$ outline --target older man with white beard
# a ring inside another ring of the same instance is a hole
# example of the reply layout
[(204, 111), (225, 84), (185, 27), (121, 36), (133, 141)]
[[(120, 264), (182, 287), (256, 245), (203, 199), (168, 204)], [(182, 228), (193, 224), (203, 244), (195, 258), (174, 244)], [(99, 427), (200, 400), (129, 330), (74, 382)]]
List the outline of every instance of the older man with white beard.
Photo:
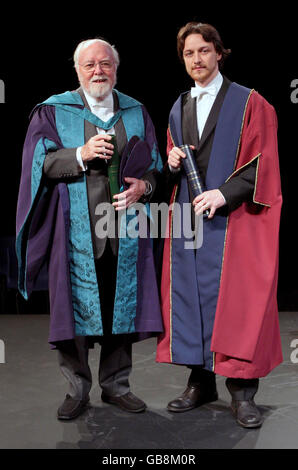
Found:
[[(81, 87), (75, 91), (52, 96), (34, 110), (24, 146), (23, 165), (17, 215), (17, 248), (20, 275), (19, 289), (26, 299), (30, 294), (36, 274), (43, 262), (49, 265), (49, 287), (51, 314), (49, 342), (58, 350), (60, 369), (69, 383), (70, 389), (58, 411), (57, 419), (66, 420), (78, 417), (86, 408), (92, 383), (92, 377), (88, 362), (88, 349), (96, 342), (101, 343), (101, 350), (98, 379), (104, 402), (114, 404), (129, 412), (140, 412), (146, 409), (145, 403), (130, 392), (129, 382), (132, 342), (162, 331), (162, 325), (151, 243), (150, 239), (118, 237), (116, 224), (111, 220), (138, 201), (148, 202), (154, 193), (158, 176), (162, 166), (152, 122), (144, 106), (134, 99), (114, 89), (119, 58), (115, 47), (100, 38), (80, 42), (74, 54), (75, 67)], [(105, 214), (98, 210), (100, 203), (106, 206), (110, 203), (109, 218), (105, 218), (106, 224), (101, 223)], [(115, 174), (108, 172), (113, 165)]]
[[(84, 41), (79, 44), (74, 54), (74, 61), (79, 81), (83, 90), (83, 95), (80, 89), (78, 91), (86, 101), (93, 113), (105, 121), (111, 118), (114, 114), (114, 99), (112, 91), (116, 83), (116, 74), (119, 63), (119, 55), (115, 48), (105, 41), (98, 39)], [(112, 126), (107, 133), (102, 129), (97, 128), (98, 135), (92, 136), (83, 147), (77, 149), (77, 159), (81, 167), (85, 168), (84, 163), (92, 160), (96, 157), (110, 159), (113, 154), (114, 146), (110, 142), (115, 131)], [(124, 209), (138, 200), (147, 191), (147, 196), (151, 192), (152, 184), (147, 180), (132, 178), (125, 179), (130, 185), (129, 189), (120, 195), (115, 195), (116, 201), (113, 203), (116, 210)]]

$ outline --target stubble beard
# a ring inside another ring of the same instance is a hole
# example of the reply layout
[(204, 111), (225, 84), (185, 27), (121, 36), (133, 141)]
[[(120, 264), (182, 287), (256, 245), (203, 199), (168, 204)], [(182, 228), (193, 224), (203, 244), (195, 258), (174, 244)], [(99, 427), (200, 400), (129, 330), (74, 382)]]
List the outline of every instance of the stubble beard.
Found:
[(204, 84), (203, 83), (211, 76), (212, 72), (206, 68), (204, 68), (200, 73), (196, 72), (193, 74), (193, 78), (196, 82)]
[(209, 68), (209, 67), (204, 66), (204, 68), (198, 73), (192, 73), (192, 77), (194, 81), (202, 85), (206, 83), (206, 82), (209, 83), (217, 74), (219, 70), (218, 67)]

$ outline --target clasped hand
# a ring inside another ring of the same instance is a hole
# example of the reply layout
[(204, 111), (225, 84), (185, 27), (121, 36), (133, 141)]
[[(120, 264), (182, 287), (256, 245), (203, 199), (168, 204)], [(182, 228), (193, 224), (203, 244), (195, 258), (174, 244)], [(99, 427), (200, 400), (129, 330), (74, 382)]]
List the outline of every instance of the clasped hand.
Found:
[[(216, 210), (224, 205), (225, 205), (225, 200), (222, 194), (217, 188), (213, 190), (209, 190), (204, 192), (198, 196), (193, 200), (194, 211), (198, 216), (202, 214), (208, 208), (210, 212), (208, 218), (211, 219), (214, 215)], [(172, 168), (176, 169), (180, 168), (182, 163), (182, 159), (186, 157), (185, 153), (178, 147), (173, 147), (169, 153), (168, 158), (168, 163)], [(194, 150), (196, 148), (193, 146), (189, 146)]]
[(225, 205), (225, 200), (221, 192), (217, 189), (212, 189), (214, 190), (209, 190), (204, 192), (196, 197), (193, 201), (194, 210), (197, 216), (201, 215), (208, 208), (210, 212), (208, 218), (209, 219), (213, 218), (216, 210), (221, 207)]
[[(86, 144), (82, 148), (81, 153), (83, 161), (89, 161), (98, 158), (107, 160), (111, 159), (115, 147), (109, 141), (113, 138), (108, 134), (99, 134), (90, 138)], [(126, 177), (125, 181), (130, 184), (129, 188), (121, 193), (114, 195), (115, 202), (112, 203), (116, 211), (122, 210), (127, 208), (131, 205), (138, 201), (140, 197), (145, 193), (146, 186), (144, 181), (136, 178)]]
[(145, 181), (135, 178), (129, 177), (125, 177), (125, 182), (129, 183), (130, 185), (128, 189), (118, 194), (114, 195), (114, 199), (117, 200), (112, 204), (116, 211), (122, 210), (127, 208), (138, 201), (140, 197), (144, 194), (146, 187)]
[(92, 160), (95, 158), (106, 159), (111, 159), (114, 149), (114, 145), (110, 143), (111, 138), (112, 139), (111, 135), (107, 134), (97, 134), (89, 139), (83, 147), (81, 151), (82, 159), (84, 162)]

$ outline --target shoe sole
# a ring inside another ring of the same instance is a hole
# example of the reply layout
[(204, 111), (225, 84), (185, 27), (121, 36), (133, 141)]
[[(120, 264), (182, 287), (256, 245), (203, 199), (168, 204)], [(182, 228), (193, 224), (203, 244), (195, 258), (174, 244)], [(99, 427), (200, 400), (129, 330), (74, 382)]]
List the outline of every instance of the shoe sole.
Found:
[(146, 410), (146, 406), (145, 404), (142, 408), (136, 409), (129, 409), (121, 405), (117, 402), (113, 401), (112, 399), (108, 398), (102, 396), (101, 398), (104, 403), (110, 404), (114, 405), (123, 410), (132, 413), (138, 413), (142, 412)]
[(241, 420), (236, 419), (237, 424), (244, 428), (252, 429), (254, 428), (256, 429), (261, 427), (263, 423), (263, 422), (256, 424), (245, 424), (240, 421)]
[(199, 407), (205, 404), (213, 402), (218, 400), (218, 395), (215, 395), (212, 399), (200, 402), (199, 404), (189, 407), (180, 409), (175, 407), (167, 406), (167, 410), (171, 412), (177, 413), (181, 413), (186, 412)]

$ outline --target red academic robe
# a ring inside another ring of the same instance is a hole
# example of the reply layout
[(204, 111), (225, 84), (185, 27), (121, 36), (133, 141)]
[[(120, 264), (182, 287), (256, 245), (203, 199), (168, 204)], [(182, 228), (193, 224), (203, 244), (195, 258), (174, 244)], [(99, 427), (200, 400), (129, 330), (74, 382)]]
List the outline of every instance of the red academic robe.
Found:
[[(211, 345), (211, 349), (214, 353), (214, 372), (227, 377), (248, 379), (265, 376), (275, 367), (282, 362), (282, 354), (276, 294), (277, 290), (278, 270), (279, 225), (282, 200), (279, 167), (277, 139), (277, 118), (273, 107), (256, 91), (252, 91), (249, 97), (244, 115), (237, 162), (230, 179), (244, 166), (257, 159), (257, 168), (253, 202), (245, 203), (229, 214), (224, 251), (220, 284)], [(159, 339), (157, 350), (157, 362), (172, 362), (165, 359), (171, 339), (171, 321), (169, 317), (170, 293), (170, 277), (169, 264), (165, 263), (163, 267), (161, 293), (165, 332)], [(169, 259), (171, 238), (165, 238), (164, 257)], [(169, 131), (167, 153), (174, 145)]]

